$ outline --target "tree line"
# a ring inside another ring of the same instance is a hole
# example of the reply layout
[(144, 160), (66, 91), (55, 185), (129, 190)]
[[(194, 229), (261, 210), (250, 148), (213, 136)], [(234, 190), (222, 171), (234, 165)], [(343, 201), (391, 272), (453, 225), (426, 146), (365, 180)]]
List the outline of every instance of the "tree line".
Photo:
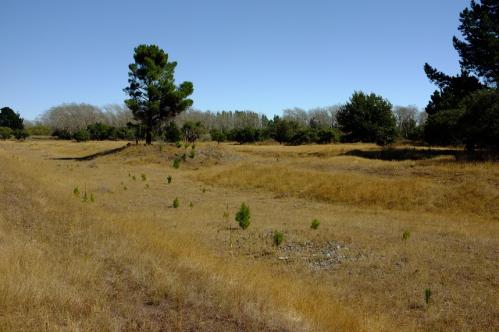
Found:
[(271, 139), (283, 144), (295, 144), (345, 142), (373, 142), (384, 146), (401, 139), (434, 145), (465, 145), (467, 149), (499, 149), (499, 94), (497, 88), (499, 73), (499, 21), (497, 0), (483, 0), (479, 2), (472, 0), (470, 7), (461, 11), (459, 29), (464, 39), (453, 37), (453, 44), (460, 57), (461, 72), (453, 77), (439, 71), (428, 64), (423, 65), (428, 79), (437, 86), (424, 112), (419, 112), (415, 106), (394, 107), (387, 99), (375, 94), (356, 91), (345, 104), (313, 109), (308, 111), (298, 108), (284, 110), (282, 116), (275, 116), (271, 119), (253, 111), (240, 111), (202, 112), (192, 108), (193, 100), (189, 98), (194, 90), (193, 84), (187, 81), (176, 85), (174, 76), (177, 63), (169, 60), (168, 54), (156, 45), (140, 45), (134, 49), (134, 62), (128, 66), (128, 85), (123, 89), (128, 97), (122, 106), (114, 105), (103, 109), (87, 104), (65, 104), (51, 108), (41, 116), (39, 120), (26, 131), (19, 115), (9, 108), (3, 108), (0, 114), (0, 134), (4, 138), (14, 134), (21, 138), (31, 133), (49, 132), (60, 138), (73, 138), (80, 141), (91, 139), (144, 139), (147, 145), (154, 140), (178, 141), (182, 139), (192, 141), (202, 138), (220, 142), (228, 140), (247, 143)]

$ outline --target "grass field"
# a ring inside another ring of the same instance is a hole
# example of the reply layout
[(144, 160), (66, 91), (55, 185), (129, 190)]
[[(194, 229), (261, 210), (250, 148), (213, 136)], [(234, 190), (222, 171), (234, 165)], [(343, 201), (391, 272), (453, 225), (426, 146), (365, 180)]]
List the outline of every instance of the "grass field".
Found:
[[(183, 330), (229, 331), (252, 330), (287, 331), (398, 331), (496, 330), (499, 325), (499, 163), (457, 161), (452, 150), (435, 148), (430, 152), (410, 147), (398, 147), (392, 162), (375, 145), (361, 144), (294, 146), (197, 143), (194, 156), (189, 156), (191, 149), (172, 145), (132, 146), (118, 152), (84, 161), (77, 158), (124, 146), (127, 142), (95, 142), (79, 143), (49, 140), (25, 141), (0, 141), (0, 330), (170, 331)], [(243, 232), (233, 218), (243, 201), (251, 207), (251, 225)], [(273, 231), (283, 232), (285, 241), (279, 246), (273, 245)], [(187, 156), (178, 169), (172, 166), (176, 154)], [(309, 226), (315, 218), (321, 222), (316, 231)], [(425, 290), (432, 292), (426, 303)], [(176, 197), (180, 206), (172, 207)]]

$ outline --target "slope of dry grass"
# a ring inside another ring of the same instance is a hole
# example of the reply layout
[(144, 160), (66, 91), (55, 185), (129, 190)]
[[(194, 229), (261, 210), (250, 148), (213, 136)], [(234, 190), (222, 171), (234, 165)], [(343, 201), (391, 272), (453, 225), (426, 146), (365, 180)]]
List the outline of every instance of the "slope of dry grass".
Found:
[[(137, 147), (91, 161), (52, 160), (53, 157), (82, 156), (121, 146), (124, 142), (89, 142), (83, 144), (39, 141), (22, 143), (0, 142), (0, 307), (0, 326), (14, 330), (284, 330), (493, 330), (497, 323), (499, 232), (493, 202), (497, 198), (498, 168), (494, 163), (456, 163), (446, 157), (426, 160), (390, 162), (338, 155), (361, 147), (343, 145), (298, 147), (198, 144), (196, 158), (187, 160), (179, 169), (172, 169), (171, 160), (179, 150), (170, 146)], [(233, 216), (242, 202), (248, 202), (252, 212), (252, 224), (246, 231), (236, 230)], [(94, 195), (96, 201), (84, 203), (72, 193), (75, 187)], [(284, 243), (280, 248), (273, 247), (271, 234), (275, 229), (284, 232)], [(317, 188), (327, 195), (334, 193), (343, 200), (312, 196)], [(429, 306), (424, 303), (425, 288), (431, 288), (433, 295)], [(310, 223), (315, 217), (322, 221), (319, 230), (310, 230)], [(175, 196), (181, 201), (178, 210), (170, 207)], [(427, 197), (422, 207), (414, 202), (422, 195)], [(471, 193), (481, 199), (464, 198), (464, 193)], [(411, 232), (408, 240), (401, 239), (404, 231)], [(444, 200), (450, 194), (459, 204)], [(464, 190), (456, 194), (449, 190), (460, 187)], [(377, 200), (366, 204), (359, 197)], [(168, 175), (174, 177), (171, 184), (165, 183)], [(268, 179), (270, 186), (257, 177)], [(354, 183), (368, 183), (365, 188)], [(222, 217), (227, 209), (229, 218)]]
[(431, 179), (412, 177), (388, 177), (377, 174), (361, 174), (357, 172), (337, 171), (328, 172), (304, 169), (290, 166), (249, 164), (245, 163), (237, 166), (231, 166), (222, 170), (218, 169), (202, 173), (199, 177), (202, 181), (232, 187), (265, 189), (283, 195), (293, 195), (303, 198), (316, 199), (333, 203), (345, 203), (357, 206), (367, 206), (384, 209), (392, 209), (441, 212), (448, 213), (471, 213), (487, 217), (499, 217), (499, 191), (496, 183), (490, 183), (476, 178), (464, 180), (457, 183), (437, 183)]
[(370, 319), (358, 317), (350, 313), (327, 295), (327, 291), (308, 282), (282, 276), (276, 279), (265, 267), (257, 263), (247, 264), (244, 259), (219, 258), (197, 244), (196, 239), (186, 234), (174, 233), (149, 215), (142, 215), (141, 220), (111, 213), (94, 205), (82, 204), (50, 184), (57, 176), (45, 173), (46, 169), (40, 167), (35, 171), (22, 164), (23, 159), (9, 157), (0, 152), (2, 165), (0, 199), (2, 206), (0, 217), (0, 244), (2, 251), (0, 262), (0, 319), (2, 327), (8, 330), (77, 330), (176, 330), (192, 329), (215, 330), (302, 330), (317, 329), (362, 330), (368, 326), (381, 326)]

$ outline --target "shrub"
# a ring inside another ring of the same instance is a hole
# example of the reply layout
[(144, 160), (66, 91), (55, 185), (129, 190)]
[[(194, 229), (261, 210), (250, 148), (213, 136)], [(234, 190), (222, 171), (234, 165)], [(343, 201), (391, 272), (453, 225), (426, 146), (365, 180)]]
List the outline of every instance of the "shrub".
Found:
[(95, 140), (101, 140), (112, 139), (116, 138), (116, 130), (114, 127), (101, 123), (98, 122), (91, 125), (88, 125), (87, 128), (88, 131), (90, 136), (90, 139)]
[(425, 303), (428, 305), (431, 298), (432, 293), (430, 288), (426, 288), (424, 293)]
[(340, 141), (340, 132), (336, 129), (332, 128), (329, 128), (325, 129), (319, 129), (317, 132), (317, 141), (315, 141), (319, 144), (325, 144), (336, 143)]
[(193, 203), (191, 201), (189, 204), (190, 209), (191, 208), (193, 207)]
[(218, 141), (216, 142), (218, 143), (226, 141), (227, 137), (227, 135), (223, 130), (217, 129), (212, 129), (210, 132), (211, 139), (214, 141)]
[(9, 139), (12, 135), (12, 129), (11, 129), (7, 127), (0, 127), (0, 138), (4, 140)]
[(229, 139), (230, 139), (237, 142), (241, 144), (248, 143), (252, 143), (260, 140), (260, 130), (256, 128), (246, 127), (241, 129), (239, 128), (232, 129), (229, 134)]
[(167, 182), (169, 185), (172, 181), (172, 178), (169, 174), (169, 176), (167, 176)]
[(90, 195), (90, 201), (93, 202), (95, 201), (95, 198), (92, 192)]
[(408, 240), (410, 237), (410, 232), (406, 230), (406, 231), (403, 232), (402, 236), (403, 240)]
[(317, 219), (315, 219), (311, 222), (311, 226), (310, 227), (315, 230), (318, 229), (319, 225), (320, 225), (320, 221)]
[(177, 148), (181, 148), (182, 146), (181, 142), (179, 141), (177, 141), (176, 140), (175, 145)]
[(178, 208), (179, 206), (179, 201), (178, 197), (176, 197), (173, 202), (173, 206), (174, 208)]
[(51, 133), (51, 131), (49, 127), (39, 124), (35, 125), (34, 125), (27, 128), (27, 130), (30, 136), (35, 136), (33, 135), (40, 136), (49, 136)]
[(239, 210), (236, 214), (235, 219), (238, 223), (241, 229), (247, 229), (250, 224), (250, 211), (249, 206), (248, 206), (244, 203), (243, 202)]
[(73, 191), (73, 194), (77, 197), (79, 197), (80, 192), (78, 187), (75, 187)]
[(147, 179), (147, 178), (146, 174), (142, 173), (141, 176), (142, 181), (146, 181)]
[(181, 132), (174, 121), (170, 121), (167, 127), (165, 128), (164, 133), (164, 139), (168, 142), (177, 142), (181, 140)]
[(193, 149), (192, 148), (189, 154), (189, 158), (193, 159), (195, 156), (195, 150)]
[(24, 129), (15, 129), (13, 133), (15, 138), (18, 140), (23, 140), (30, 136), (29, 135), (28, 131)]
[(173, 162), (173, 167), (176, 169), (178, 169), (180, 166), (181, 159), (177, 158), (175, 158)]
[(284, 234), (282, 232), (278, 231), (274, 231), (273, 236), (273, 242), (275, 246), (278, 246), (283, 242), (284, 238)]
[(90, 139), (90, 135), (88, 131), (86, 129), (82, 129), (78, 131), (72, 137), (78, 142), (88, 141)]
[(391, 110), (392, 106), (390, 102), (382, 97), (374, 94), (366, 94), (362, 92), (354, 92), (349, 101), (341, 107), (337, 114), (337, 120), (341, 130), (346, 134), (344, 137), (346, 141), (353, 142), (361, 141), (364, 142), (374, 142), (380, 145), (385, 145), (391, 143), (395, 139), (396, 133), (396, 123), (395, 118)]
[(64, 129), (56, 129), (52, 134), (53, 137), (57, 137), (59, 139), (63, 139), (70, 140), (71, 138), (71, 134), (68, 130)]

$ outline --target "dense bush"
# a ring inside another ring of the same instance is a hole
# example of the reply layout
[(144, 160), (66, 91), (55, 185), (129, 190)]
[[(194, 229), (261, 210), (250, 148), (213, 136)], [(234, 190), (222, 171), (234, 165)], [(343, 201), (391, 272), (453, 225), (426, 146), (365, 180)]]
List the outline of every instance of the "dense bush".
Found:
[(499, 92), (496, 90), (482, 90), (472, 95), (466, 102), (466, 110), (459, 121), (459, 127), (462, 128), (463, 140), (467, 148), (471, 150), (478, 148), (485, 148), (491, 150), (499, 150)]
[(82, 142), (87, 141), (90, 139), (90, 135), (89, 131), (85, 129), (82, 129), (78, 131), (73, 135), (73, 138), (78, 142)]
[(338, 113), (337, 118), (339, 126), (344, 134), (344, 140), (348, 142), (374, 142), (380, 145), (386, 145), (394, 141), (396, 134), (396, 124), (394, 116), (392, 112), (392, 106), (390, 102), (382, 97), (374, 94), (366, 94), (362, 92), (355, 92), (350, 99), (348, 103), (341, 107)]
[(23, 140), (29, 137), (29, 132), (27, 130), (23, 129), (17, 129), (13, 131), (13, 133), (14, 137), (18, 140)]
[(218, 142), (218, 143), (223, 142), (227, 140), (227, 135), (224, 130), (218, 129), (211, 129), (210, 132), (211, 139)]
[(52, 132), (50, 128), (46, 126), (40, 124), (36, 124), (26, 128), (30, 136), (46, 136), (51, 135)]
[(13, 132), (11, 128), (7, 127), (0, 127), (0, 138), (4, 140), (9, 139), (12, 135)]
[(95, 140), (102, 140), (113, 139), (117, 138), (116, 132), (116, 128), (113, 127), (99, 122), (87, 126), (87, 130), (89, 134), (90, 139)]
[(70, 132), (68, 130), (64, 129), (56, 129), (52, 134), (52, 136), (56, 137), (59, 139), (66, 139), (68, 140), (72, 138), (72, 136)]
[(0, 109), (0, 127), (7, 127), (13, 130), (20, 129), (24, 129), (23, 120), (20, 116), (20, 114), (15, 112), (11, 108), (7, 107), (4, 107)]
[(241, 229), (246, 229), (250, 224), (250, 211), (249, 206), (248, 206), (244, 203), (242, 203), (239, 210), (236, 214), (235, 219), (238, 223)]
[(435, 145), (457, 145), (463, 143), (462, 132), (459, 127), (460, 119), (464, 113), (464, 109), (450, 109), (448, 110), (441, 110), (433, 114), (429, 115), (424, 128), (424, 137), (426, 142)]
[(181, 136), (182, 134), (176, 123), (174, 121), (170, 121), (166, 127), (165, 127), (163, 136), (164, 136), (165, 141), (175, 143), (173, 142), (177, 142), (181, 140)]
[(228, 137), (230, 140), (235, 141), (241, 144), (248, 143), (252, 143), (260, 140), (260, 130), (256, 128), (246, 127), (240, 129), (236, 128), (230, 131)]

